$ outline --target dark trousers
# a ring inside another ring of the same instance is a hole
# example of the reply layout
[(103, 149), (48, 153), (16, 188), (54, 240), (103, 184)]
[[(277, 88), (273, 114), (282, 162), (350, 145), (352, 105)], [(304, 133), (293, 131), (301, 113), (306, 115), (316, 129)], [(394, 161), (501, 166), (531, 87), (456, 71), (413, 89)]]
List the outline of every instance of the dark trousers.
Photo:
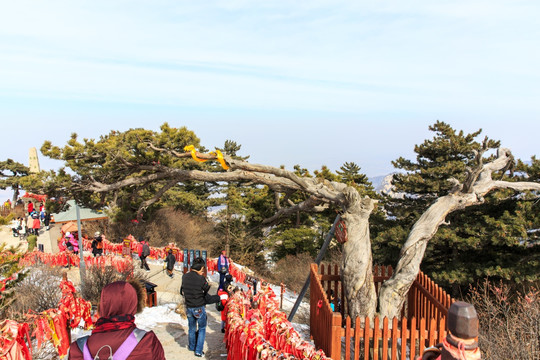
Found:
[(228, 274), (228, 272), (224, 273), (220, 272), (219, 275), (220, 273), (219, 285), (219, 289), (223, 289), (224, 288), (225, 278), (226, 274)]
[(140, 256), (141, 264), (141, 269), (143, 269), (143, 268), (147, 270), (151, 270), (150, 269), (148, 265), (146, 260), (146, 256), (142, 255)]

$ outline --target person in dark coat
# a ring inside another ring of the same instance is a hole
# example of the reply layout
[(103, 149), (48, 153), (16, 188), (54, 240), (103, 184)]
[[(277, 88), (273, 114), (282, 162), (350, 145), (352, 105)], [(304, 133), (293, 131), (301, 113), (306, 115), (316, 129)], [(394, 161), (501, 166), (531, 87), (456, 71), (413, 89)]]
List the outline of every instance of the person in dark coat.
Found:
[(95, 257), (103, 255), (103, 240), (99, 231), (98, 231), (94, 233), (94, 238), (91, 244), (92, 249), (92, 253)]
[(139, 237), (139, 243), (138, 254), (141, 261), (141, 269), (145, 269), (149, 273), (150, 269), (146, 259), (150, 254), (150, 250), (148, 242), (148, 240), (146, 240), (142, 237)]
[(43, 221), (47, 231), (50, 229), (51, 214), (47, 211), (46, 213), (45, 211), (44, 219)]
[(172, 278), (174, 277), (174, 272), (173, 274), (174, 268), (174, 264), (175, 266), (176, 259), (171, 249), (169, 249), (168, 252), (168, 254), (165, 260), (166, 265), (167, 275)]
[(204, 354), (203, 350), (207, 323), (207, 318), (205, 305), (219, 302), (221, 298), (217, 295), (209, 295), (210, 286), (203, 275), (205, 270), (205, 261), (199, 257), (194, 259), (191, 270), (183, 275), (180, 293), (184, 296), (188, 321), (188, 349), (194, 352), (196, 357), (202, 357)]
[(134, 322), (136, 313), (142, 311), (145, 301), (145, 291), (138, 281), (118, 281), (103, 287), (98, 311), (100, 315), (90, 336), (79, 339), (70, 345), (68, 360), (84, 360), (83, 352), (86, 344), (92, 359), (99, 355), (96, 359), (112, 359), (114, 354), (121, 345), (134, 335), (136, 343), (126, 360), (165, 360), (164, 350), (159, 340), (153, 331), (145, 331), (137, 328)]

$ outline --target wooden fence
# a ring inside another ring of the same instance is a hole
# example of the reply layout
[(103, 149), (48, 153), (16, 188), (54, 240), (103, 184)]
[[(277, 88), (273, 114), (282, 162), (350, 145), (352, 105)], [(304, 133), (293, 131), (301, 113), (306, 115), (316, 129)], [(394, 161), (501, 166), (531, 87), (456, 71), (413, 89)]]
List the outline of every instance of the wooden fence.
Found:
[[(454, 300), (424, 274), (420, 272), (410, 289), (401, 318), (388, 319), (375, 317), (373, 321), (368, 318), (357, 318), (353, 320), (348, 316), (344, 291), (340, 278), (338, 266), (327, 266), (321, 265), (320, 270), (316, 264), (312, 264), (310, 280), (310, 331), (316, 346), (324, 350), (326, 354), (334, 360), (345, 359), (371, 359), (375, 360), (384, 359), (413, 359), (421, 354), (426, 347), (441, 342), (446, 335), (446, 318), (450, 305)], [(383, 281), (391, 276), (393, 268), (376, 266), (374, 270), (374, 279), (377, 292)], [(327, 296), (331, 288), (336, 295), (335, 306), (338, 306), (338, 298), (342, 300), (340, 311), (332, 312)]]

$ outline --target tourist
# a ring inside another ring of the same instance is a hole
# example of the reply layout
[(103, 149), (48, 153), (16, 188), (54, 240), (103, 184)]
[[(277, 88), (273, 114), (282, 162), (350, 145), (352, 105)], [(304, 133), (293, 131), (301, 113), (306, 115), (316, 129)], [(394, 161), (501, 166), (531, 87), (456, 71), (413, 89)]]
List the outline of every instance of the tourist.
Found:
[[(128, 360), (144, 360), (148, 359), (159, 360), (165, 360), (164, 350), (161, 343), (153, 331), (144, 331), (135, 326), (135, 314), (142, 311), (145, 303), (146, 293), (139, 281), (117, 281), (104, 287), (102, 291), (98, 310), (100, 317), (97, 321), (91, 335), (80, 338), (71, 344), (68, 359), (76, 360), (91, 359), (105, 359), (122, 358)], [(121, 354), (117, 354), (118, 349), (122, 346)], [(83, 355), (87, 351), (87, 356)]]
[(41, 226), (41, 222), (39, 218), (39, 214), (35, 210), (32, 212), (33, 230), (34, 233), (37, 237), (39, 234), (39, 230)]
[(172, 248), (168, 250), (168, 255), (167, 255), (165, 260), (167, 275), (171, 278), (175, 277), (174, 276), (174, 266), (176, 261), (176, 257), (173, 254)]
[(29, 233), (30, 234), (34, 234), (33, 225), (33, 221), (32, 214), (30, 213), (27, 218), (26, 222), (26, 226)]
[(199, 257), (194, 259), (192, 266), (190, 271), (183, 275), (180, 293), (184, 296), (188, 321), (188, 349), (194, 352), (196, 357), (202, 357), (204, 354), (203, 350), (206, 331), (207, 318), (205, 305), (219, 302), (221, 298), (217, 295), (209, 295), (210, 286), (203, 275), (205, 270), (205, 261)]
[[(341, 302), (340, 298), (337, 298), (337, 301), (333, 290), (334, 289), (330, 289), (328, 292), (328, 300), (330, 304), (331, 309), (334, 313), (334, 311), (340, 312), (341, 310)], [(336, 306), (337, 304), (337, 308)]]
[(229, 271), (229, 263), (230, 263), (225, 250), (223, 250), (221, 254), (218, 258), (217, 265), (218, 271), (220, 275), (219, 285), (218, 289), (223, 289), (224, 287), (225, 280), (225, 276)]
[(92, 253), (95, 257), (103, 255), (103, 240), (100, 232), (96, 231), (94, 235), (94, 238), (91, 244), (92, 249)]
[(65, 235), (65, 244), (68, 251), (75, 253), (73, 254), (78, 254), (79, 248), (78, 242), (74, 235), (69, 232), (68, 231)]
[(50, 229), (51, 215), (47, 210), (45, 213), (44, 219), (43, 221), (47, 231)]
[(141, 261), (141, 269), (145, 269), (149, 273), (150, 269), (146, 259), (150, 254), (150, 249), (148, 244), (148, 240), (145, 241), (143, 237), (139, 237), (139, 245), (138, 254)]
[(228, 313), (227, 307), (228, 301), (234, 289), (234, 287), (231, 282), (227, 281), (226, 281), (224, 285), (224, 288), (218, 290), (218, 296), (220, 297), (221, 305), (221, 311), (220, 309), (221, 315), (221, 332), (225, 334), (225, 327), (227, 319), (227, 311)]

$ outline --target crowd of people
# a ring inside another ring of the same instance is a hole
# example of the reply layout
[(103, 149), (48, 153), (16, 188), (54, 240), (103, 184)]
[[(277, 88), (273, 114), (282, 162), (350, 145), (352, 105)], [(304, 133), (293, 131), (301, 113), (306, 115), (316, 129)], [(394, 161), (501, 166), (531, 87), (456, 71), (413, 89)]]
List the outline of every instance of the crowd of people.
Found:
[[(166, 359), (163, 347), (156, 335), (151, 331), (145, 331), (136, 327), (134, 322), (136, 313), (140, 312), (144, 306), (146, 295), (141, 282), (135, 281), (118, 281), (104, 287), (102, 291), (98, 309), (99, 317), (91, 334), (78, 339), (71, 344), (68, 359), (106, 359), (117, 358), (133, 360), (140, 359)], [(217, 308), (221, 313), (221, 330), (225, 333), (225, 326), (228, 300), (234, 291), (239, 291), (233, 285), (233, 278), (229, 273), (224, 274), (224, 282), (215, 295), (210, 294), (210, 286), (205, 276), (206, 262), (202, 258), (198, 257), (193, 260), (190, 270), (183, 275), (180, 294), (184, 296), (188, 326), (188, 349), (198, 357), (203, 357), (207, 322), (206, 305), (213, 304), (220, 304)], [(170, 250), (167, 255), (166, 267), (172, 273), (174, 269), (174, 256)], [(92, 249), (100, 241), (101, 233), (95, 232)], [(140, 249), (141, 268), (145, 269), (143, 261), (146, 257), (141, 244)], [(139, 239), (142, 244), (145, 239)]]
[[(143, 309), (146, 296), (141, 283), (120, 281), (105, 286), (102, 291), (98, 312), (100, 316), (91, 335), (79, 339), (71, 344), (68, 359), (97, 359), (101, 358), (146, 359), (165, 359), (164, 350), (159, 340), (152, 331), (147, 332), (137, 328), (134, 322), (135, 314)], [(218, 258), (218, 270), (220, 277), (218, 289), (215, 295), (210, 294), (210, 286), (206, 278), (206, 261), (199, 257), (194, 259), (189, 271), (183, 275), (180, 294), (184, 296), (188, 323), (188, 349), (198, 357), (204, 356), (203, 350), (207, 327), (206, 305), (214, 304), (221, 313), (221, 331), (225, 333), (225, 328), (228, 299), (235, 290), (232, 277), (229, 273), (230, 262), (224, 250)], [(13, 228), (13, 236), (17, 236), (33, 234), (38, 236), (42, 226), (46, 231), (50, 229), (51, 215), (46, 211), (42, 203), (36, 205), (29, 201), (26, 216), (17, 218)], [(77, 232), (62, 232), (58, 245), (59, 250), (76, 254), (80, 252)], [(149, 238), (139, 237), (138, 255), (141, 269), (151, 271), (146, 258), (150, 255)], [(92, 240), (91, 247), (94, 258), (103, 255), (103, 236), (98, 230)], [(173, 278), (176, 258), (172, 250), (168, 250), (164, 263), (164, 269), (169, 277)]]
[(21, 216), (15, 219), (15, 223), (12, 229), (13, 235), (15, 237), (20, 237), (21, 239), (29, 235), (34, 235), (39, 236), (39, 232), (42, 226), (46, 231), (50, 230), (51, 214), (47, 211), (46, 211), (43, 203), (41, 203), (37, 206), (34, 206), (33, 202), (28, 202), (27, 214), (23, 217)]

